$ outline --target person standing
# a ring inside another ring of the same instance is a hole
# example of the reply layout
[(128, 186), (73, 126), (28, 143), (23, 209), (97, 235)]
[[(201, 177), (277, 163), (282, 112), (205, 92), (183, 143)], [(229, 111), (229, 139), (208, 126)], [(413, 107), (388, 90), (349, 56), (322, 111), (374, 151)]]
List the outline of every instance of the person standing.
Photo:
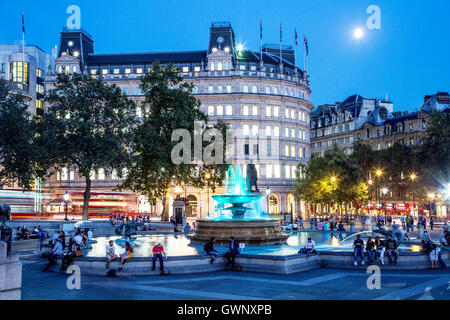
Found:
[(365, 265), (364, 256), (364, 243), (362, 239), (361, 241), (360, 235), (357, 235), (357, 237), (353, 244), (354, 252), (354, 266), (356, 266), (358, 265), (357, 258), (359, 254), (361, 257), (361, 265)]
[(40, 226), (38, 226), (38, 237), (40, 245), (39, 250), (41, 253), (44, 241), (47, 237), (45, 230)]
[(164, 265), (163, 260), (168, 257), (167, 256), (165, 252), (164, 248), (161, 243), (158, 243), (158, 244), (154, 246), (152, 251), (153, 255), (152, 260), (153, 265), (152, 266), (152, 270), (153, 272), (156, 268), (156, 260), (159, 259), (160, 263), (160, 271), (162, 276), (164, 273)]
[(299, 223), (299, 229), (304, 229), (303, 220), (301, 216), (298, 221)]
[(434, 222), (433, 217), (430, 217), (429, 226), (430, 224), (430, 229), (433, 230)]
[(236, 266), (235, 265), (235, 257), (240, 254), (239, 249), (239, 244), (236, 242), (234, 237), (230, 237), (229, 250), (225, 253), (225, 257), (226, 257), (228, 261), (226, 265), (232, 264), (232, 267)]

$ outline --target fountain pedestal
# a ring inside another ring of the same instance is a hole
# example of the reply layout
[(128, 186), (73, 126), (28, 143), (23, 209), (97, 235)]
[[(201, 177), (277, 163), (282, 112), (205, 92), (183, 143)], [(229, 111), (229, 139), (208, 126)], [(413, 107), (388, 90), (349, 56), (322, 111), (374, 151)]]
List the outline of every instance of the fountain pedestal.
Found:
[(277, 219), (259, 220), (211, 220), (205, 219), (196, 221), (197, 226), (196, 230), (196, 234), (190, 237), (193, 241), (209, 241), (211, 237), (216, 237), (216, 244), (228, 244), (231, 236), (235, 238), (236, 241), (243, 243), (255, 245), (282, 244), (286, 242), (288, 236), (282, 234), (281, 224), (281, 220)]

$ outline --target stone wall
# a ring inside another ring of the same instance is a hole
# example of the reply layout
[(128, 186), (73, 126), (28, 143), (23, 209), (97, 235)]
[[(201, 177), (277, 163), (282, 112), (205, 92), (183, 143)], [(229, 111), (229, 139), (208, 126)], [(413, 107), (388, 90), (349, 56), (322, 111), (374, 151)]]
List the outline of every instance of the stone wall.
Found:
[(0, 300), (21, 300), (22, 273), (22, 265), (17, 255), (7, 255), (7, 245), (4, 241), (0, 241)]

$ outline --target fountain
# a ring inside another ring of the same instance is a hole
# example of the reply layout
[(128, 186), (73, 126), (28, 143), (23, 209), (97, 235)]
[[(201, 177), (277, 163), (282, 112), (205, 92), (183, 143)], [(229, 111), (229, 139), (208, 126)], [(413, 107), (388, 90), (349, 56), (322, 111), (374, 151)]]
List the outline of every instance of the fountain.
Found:
[[(219, 207), (217, 216), (199, 220), (196, 221), (197, 225), (196, 234), (190, 238), (195, 241), (207, 241), (212, 237), (216, 237), (216, 243), (220, 244), (227, 243), (232, 235), (239, 242), (256, 245), (271, 244), (284, 244), (288, 236), (282, 234), (281, 224), (281, 220), (270, 218), (262, 213), (261, 207), (259, 202), (264, 196), (258, 192), (252, 192), (248, 179), (243, 177), (239, 165), (235, 169), (231, 165), (227, 172), (225, 183), (225, 194), (211, 197), (219, 203)], [(252, 170), (251, 163), (248, 167), (248, 171)]]

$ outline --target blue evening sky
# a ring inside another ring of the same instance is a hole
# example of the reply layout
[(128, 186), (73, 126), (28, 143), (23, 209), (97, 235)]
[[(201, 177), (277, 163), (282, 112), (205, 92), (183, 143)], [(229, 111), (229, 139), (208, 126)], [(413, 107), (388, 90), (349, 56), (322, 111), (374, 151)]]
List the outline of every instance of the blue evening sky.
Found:
[[(207, 48), (209, 28), (212, 21), (230, 21), (237, 37), (247, 48), (259, 49), (259, 20), (263, 23), (263, 41), (269, 43), (279, 43), (279, 24), (283, 24), (283, 44), (294, 44), (294, 27), (300, 36), (297, 57), (298, 65), (303, 67), (303, 32), (308, 37), (310, 46), (309, 71), (311, 78), (312, 102), (317, 105), (341, 101), (356, 92), (367, 98), (383, 97), (388, 93), (396, 110), (415, 109), (421, 105), (424, 95), (442, 91), (450, 91), (450, 18), (450, 1), (446, 0), (282, 0), (229, 0), (225, 1), (205, 0), (127, 0), (90, 1), (62, 0), (57, 1), (15, 0), (0, 0), (1, 23), (0, 44), (13, 43), (21, 38), (21, 11), (25, 11), (26, 43), (37, 45), (48, 52), (59, 43), (59, 34), (67, 20), (66, 8), (72, 4), (80, 5), (82, 14), (82, 27), (94, 37), (96, 53), (116, 52), (175, 51)], [(369, 30), (366, 26), (367, 15), (366, 10), (369, 5), (378, 5), (381, 9), (381, 30)], [(357, 41), (352, 35), (355, 27), (363, 27), (366, 35)]]

